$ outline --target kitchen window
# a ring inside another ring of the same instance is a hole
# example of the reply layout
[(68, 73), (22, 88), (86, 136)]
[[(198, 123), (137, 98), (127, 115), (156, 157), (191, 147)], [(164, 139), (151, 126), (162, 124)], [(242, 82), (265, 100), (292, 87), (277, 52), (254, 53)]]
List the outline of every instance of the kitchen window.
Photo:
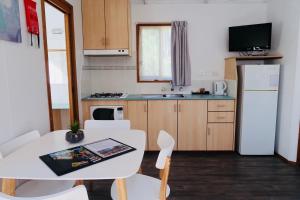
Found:
[(138, 82), (169, 82), (172, 80), (171, 59), (171, 24), (138, 24), (137, 27), (137, 78)]

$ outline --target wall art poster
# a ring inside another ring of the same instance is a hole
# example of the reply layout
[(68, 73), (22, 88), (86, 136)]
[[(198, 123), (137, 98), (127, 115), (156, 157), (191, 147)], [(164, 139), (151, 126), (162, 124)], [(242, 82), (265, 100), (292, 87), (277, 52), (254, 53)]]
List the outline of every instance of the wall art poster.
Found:
[(21, 32), (20, 19), (19, 4), (19, 0), (0, 0), (0, 40), (4, 40), (9, 41), (20, 43), (22, 42)]

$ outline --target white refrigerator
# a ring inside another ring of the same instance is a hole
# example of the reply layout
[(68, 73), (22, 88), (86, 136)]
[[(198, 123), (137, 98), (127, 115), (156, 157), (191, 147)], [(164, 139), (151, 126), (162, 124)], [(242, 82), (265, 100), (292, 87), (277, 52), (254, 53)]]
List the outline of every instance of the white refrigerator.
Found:
[(277, 112), (278, 93), (280, 65), (244, 65), (238, 67), (239, 79), (238, 110), (237, 116), (238, 152), (242, 155), (274, 155)]

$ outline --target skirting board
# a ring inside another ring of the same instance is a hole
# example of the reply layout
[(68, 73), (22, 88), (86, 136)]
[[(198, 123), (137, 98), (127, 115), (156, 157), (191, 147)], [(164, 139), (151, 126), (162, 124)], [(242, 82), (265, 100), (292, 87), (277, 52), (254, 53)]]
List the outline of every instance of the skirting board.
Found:
[(277, 153), (274, 154), (277, 155), (280, 159), (289, 164), (295, 165), (299, 164), (297, 162), (291, 161), (288, 160), (279, 154)]
[(298, 151), (297, 162), (299, 166), (300, 164), (300, 125), (299, 127), (299, 131), (298, 144)]

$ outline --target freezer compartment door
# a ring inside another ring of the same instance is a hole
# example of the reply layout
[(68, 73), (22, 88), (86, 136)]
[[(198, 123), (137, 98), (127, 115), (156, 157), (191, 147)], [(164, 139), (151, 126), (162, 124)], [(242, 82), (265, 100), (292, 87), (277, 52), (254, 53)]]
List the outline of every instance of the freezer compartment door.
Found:
[(253, 91), (260, 90), (266, 91), (269, 90), (278, 90), (279, 80), (280, 65), (245, 65), (244, 68), (244, 91), (253, 90)]
[(241, 107), (241, 118), (239, 132), (239, 153), (242, 155), (274, 155), (275, 137), (276, 127), (277, 107), (278, 91), (247, 91), (243, 93), (243, 101)]

